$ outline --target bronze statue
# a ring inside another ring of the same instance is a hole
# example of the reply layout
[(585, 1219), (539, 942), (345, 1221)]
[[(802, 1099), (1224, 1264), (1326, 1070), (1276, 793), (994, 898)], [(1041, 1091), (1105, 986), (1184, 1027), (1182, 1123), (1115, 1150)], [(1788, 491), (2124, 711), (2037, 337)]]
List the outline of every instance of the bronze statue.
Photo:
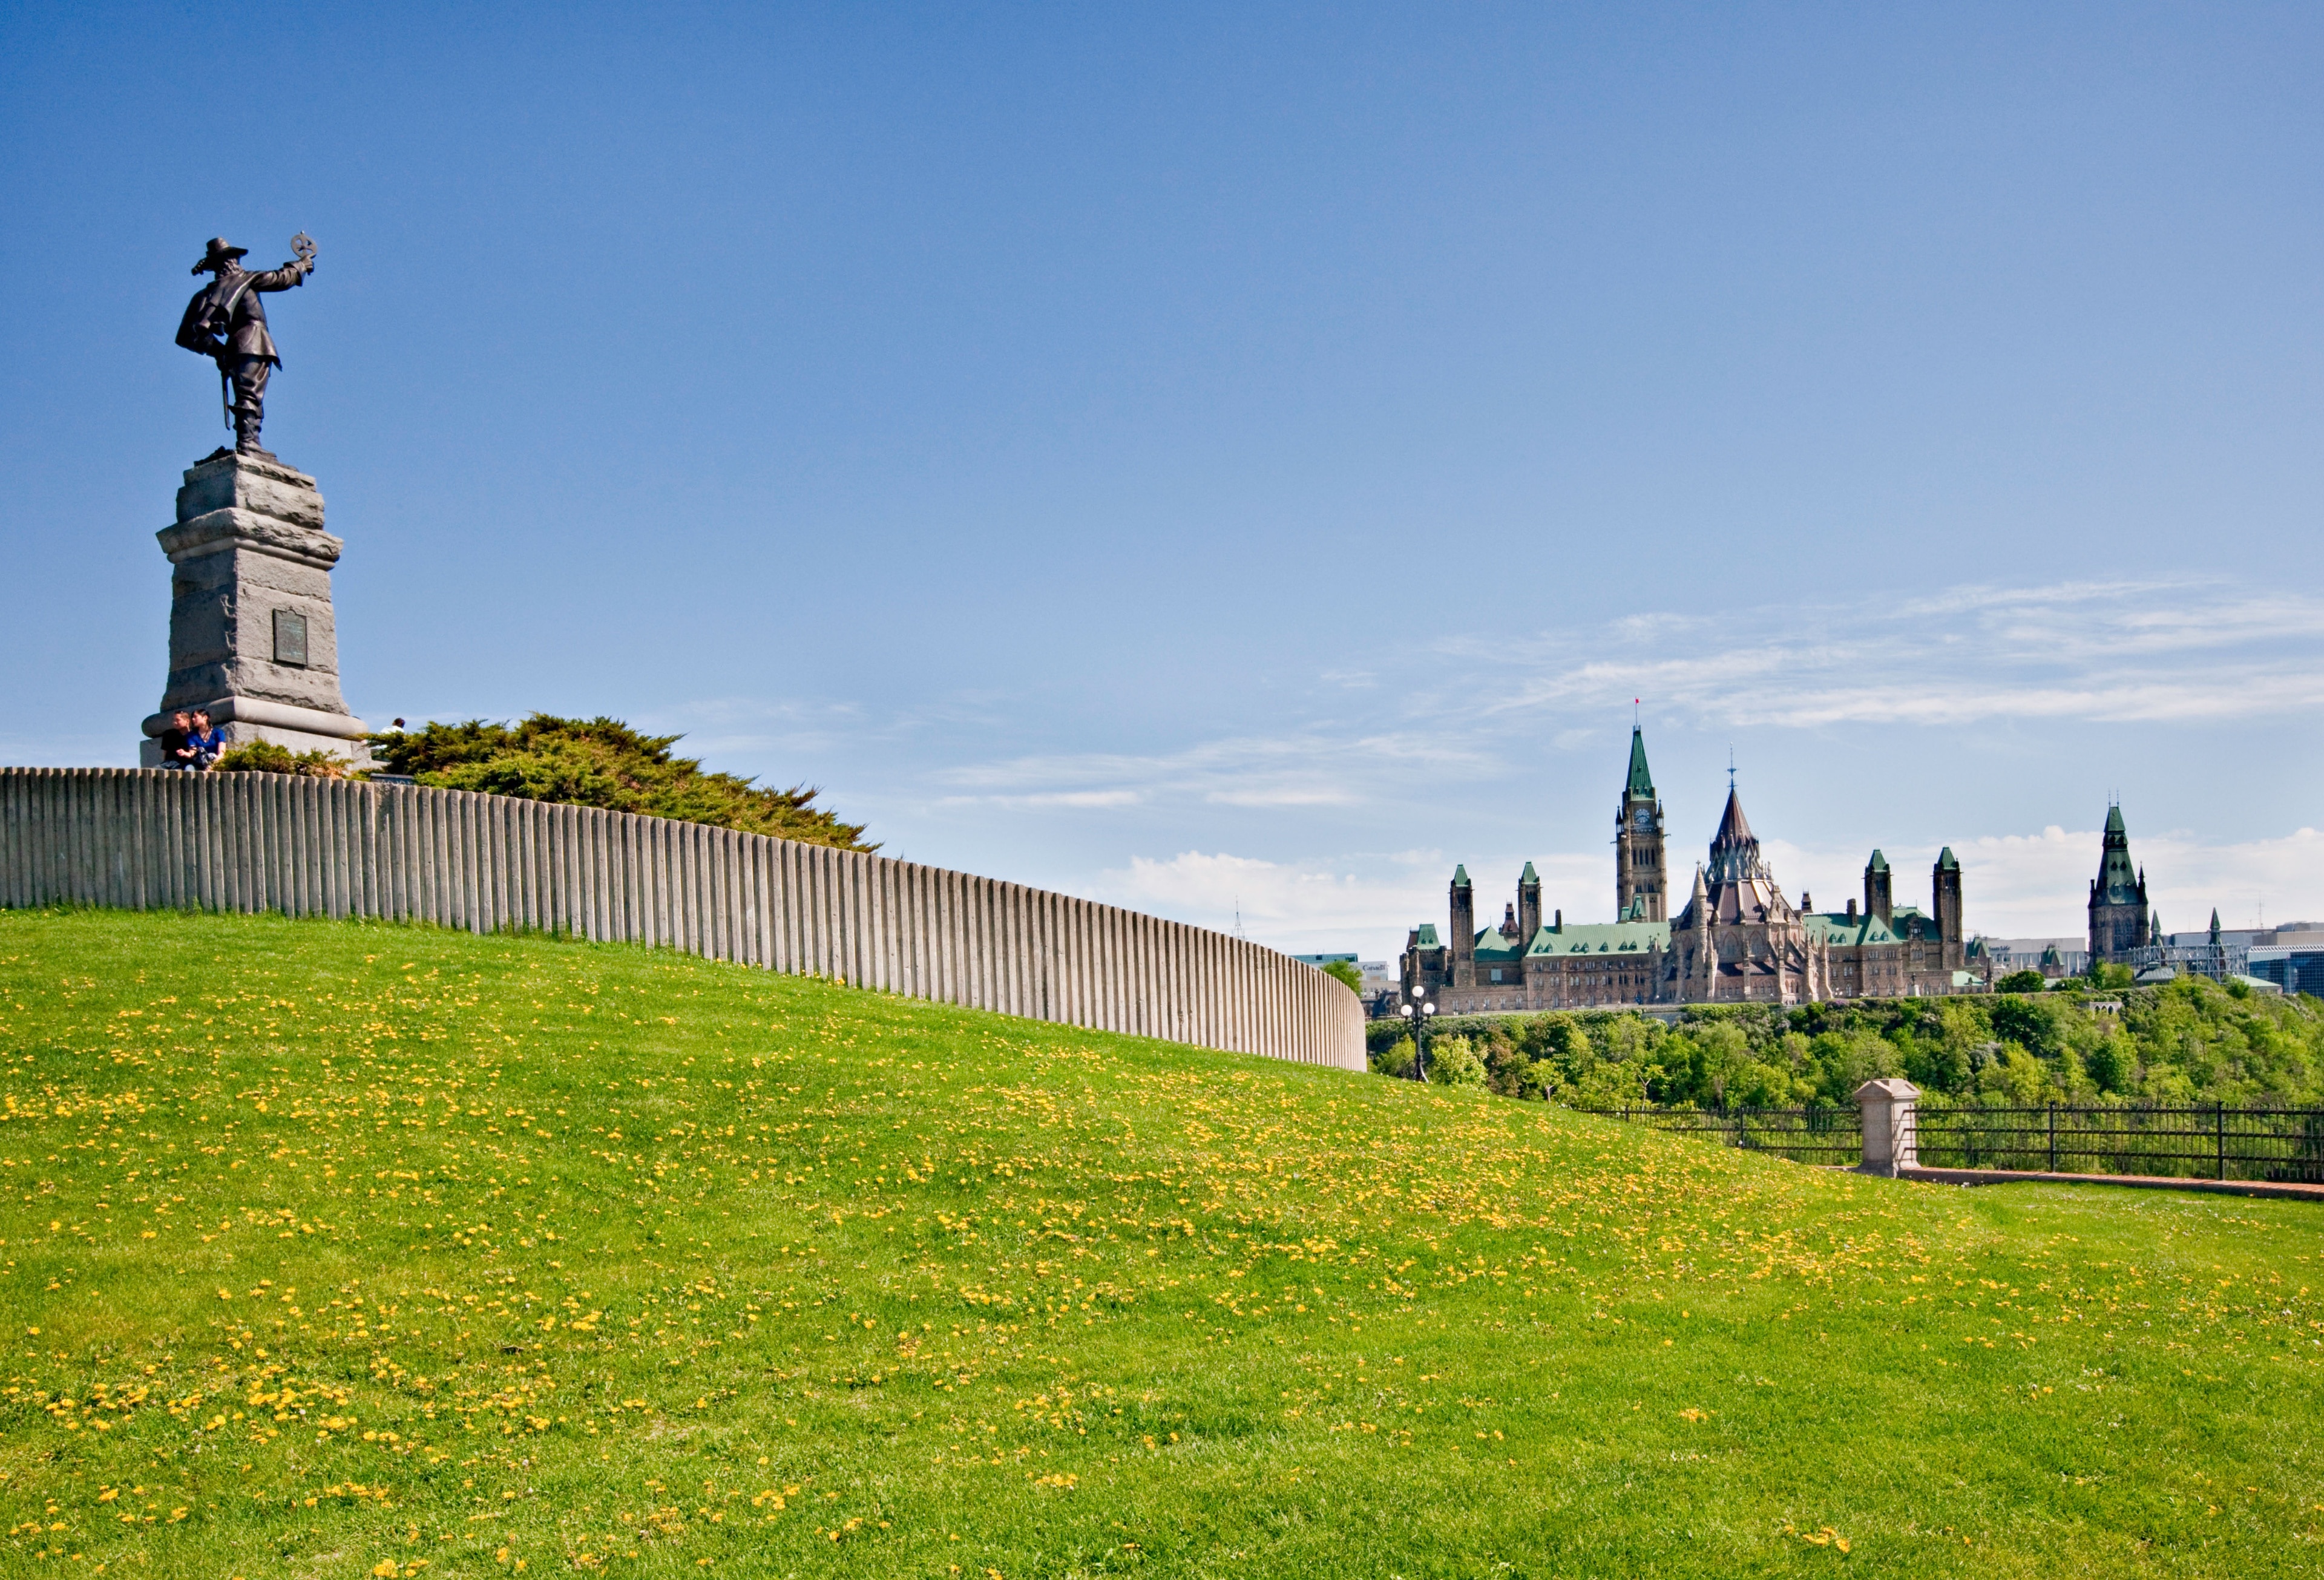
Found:
[(177, 344), (213, 359), (220, 371), (222, 401), (228, 409), (236, 436), (236, 453), (272, 458), (259, 444), (264, 391), (272, 369), (281, 365), (266, 322), (260, 294), (300, 287), (315, 267), (315, 244), (302, 231), (292, 239), (295, 260), (275, 270), (254, 273), (244, 270), (239, 262), (248, 251), (215, 237), (208, 242), (205, 257), (192, 268), (193, 274), (214, 273), (214, 279), (189, 303), (177, 336)]

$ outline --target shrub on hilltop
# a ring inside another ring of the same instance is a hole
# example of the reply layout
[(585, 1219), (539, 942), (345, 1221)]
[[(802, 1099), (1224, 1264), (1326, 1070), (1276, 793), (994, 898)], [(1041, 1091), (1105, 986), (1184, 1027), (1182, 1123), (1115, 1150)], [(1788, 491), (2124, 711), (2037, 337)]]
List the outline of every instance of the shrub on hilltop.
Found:
[(335, 779), (348, 776), (350, 766), (346, 758), (319, 749), (296, 753), (275, 742), (261, 739), (235, 745), (221, 755), (216, 766), (218, 772), (264, 772), (302, 776)]
[(478, 720), (384, 732), (369, 738), (374, 756), (388, 771), (410, 775), (424, 785), (706, 823), (804, 842), (868, 852), (879, 847), (863, 841), (864, 825), (850, 823), (814, 804), (819, 791), (800, 785), (780, 790), (756, 785), (750, 777), (704, 771), (698, 760), (673, 756), (671, 749), (682, 736), (647, 736), (608, 716), (583, 721), (536, 713), (513, 725)]

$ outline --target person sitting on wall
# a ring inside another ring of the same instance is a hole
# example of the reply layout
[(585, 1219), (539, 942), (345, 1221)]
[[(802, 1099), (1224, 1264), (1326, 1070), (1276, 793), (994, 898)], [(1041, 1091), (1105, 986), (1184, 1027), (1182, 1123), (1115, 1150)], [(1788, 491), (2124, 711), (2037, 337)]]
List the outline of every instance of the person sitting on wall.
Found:
[(181, 711), (172, 714), (170, 726), (159, 737), (161, 767), (169, 770), (195, 771), (198, 767), (196, 749), (192, 745), (192, 729), (189, 714)]
[(222, 728), (214, 726), (207, 711), (196, 710), (190, 715), (190, 729), (187, 739), (192, 751), (191, 767), (199, 771), (213, 769), (228, 748)]

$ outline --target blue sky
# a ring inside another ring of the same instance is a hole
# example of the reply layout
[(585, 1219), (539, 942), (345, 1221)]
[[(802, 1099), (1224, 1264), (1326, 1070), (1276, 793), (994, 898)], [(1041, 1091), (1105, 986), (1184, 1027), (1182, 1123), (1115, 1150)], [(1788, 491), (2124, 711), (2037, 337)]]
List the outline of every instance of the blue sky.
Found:
[(0, 14), (0, 263), (22, 327), (0, 392), (8, 590), (0, 761), (125, 764), (164, 673), (168, 569), (154, 544), (180, 471), (219, 441), (214, 372), (169, 343), (204, 238), (221, 232), (272, 263), (302, 227), (322, 249), (313, 284), (278, 303), (269, 444), (318, 479), (346, 549), (336, 585), (347, 697), (368, 720), (603, 711), (687, 738), (714, 766), (816, 785), (897, 854), (1092, 895), (1305, 948), (1391, 952), (1465, 859), (1492, 902), (1530, 858), (1569, 917), (1603, 918), (1631, 698), (1637, 695), (1681, 862), (1710, 837), (1729, 758), (1784, 880), (1837, 905), (1875, 844), (1917, 875), (1945, 842), (1964, 859), (1970, 924), (1999, 935), (2078, 932), (2107, 795), (2118, 794), (2171, 927), (2324, 914), (2317, 516), (2324, 491), (2324, 13), (2311, 6), (1081, 7), (241, 8), (15, 5)]

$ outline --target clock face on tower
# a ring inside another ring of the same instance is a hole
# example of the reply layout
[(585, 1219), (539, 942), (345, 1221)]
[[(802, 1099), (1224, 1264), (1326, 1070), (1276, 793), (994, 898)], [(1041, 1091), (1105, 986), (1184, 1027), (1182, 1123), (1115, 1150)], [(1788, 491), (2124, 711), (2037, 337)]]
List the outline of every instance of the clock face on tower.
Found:
[(1650, 827), (1652, 820), (1651, 809), (1645, 805), (1639, 805), (1632, 811), (1632, 822), (1636, 828), (1645, 830)]

